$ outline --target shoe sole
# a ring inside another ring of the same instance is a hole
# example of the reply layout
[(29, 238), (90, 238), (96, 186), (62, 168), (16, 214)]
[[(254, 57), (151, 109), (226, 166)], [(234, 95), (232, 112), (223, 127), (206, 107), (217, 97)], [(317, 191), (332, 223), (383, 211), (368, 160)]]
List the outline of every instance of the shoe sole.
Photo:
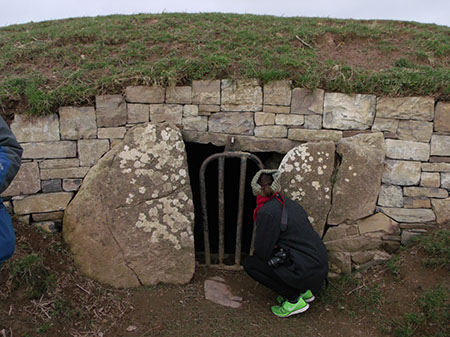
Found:
[(307, 302), (306, 306), (303, 307), (297, 310), (292, 312), (285, 316), (278, 316), (276, 317), (284, 318), (289, 317), (296, 314), (302, 313), (309, 309), (309, 305)]
[(310, 303), (314, 301), (315, 300), (315, 296), (313, 294), (313, 296), (307, 299), (303, 298), (306, 303)]

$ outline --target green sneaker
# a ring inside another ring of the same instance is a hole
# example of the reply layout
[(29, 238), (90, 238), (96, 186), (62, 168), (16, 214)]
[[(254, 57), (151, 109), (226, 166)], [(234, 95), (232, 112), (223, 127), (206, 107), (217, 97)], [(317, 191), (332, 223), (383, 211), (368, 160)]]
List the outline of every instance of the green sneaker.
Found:
[(306, 301), (304, 302), (310, 303), (314, 301), (315, 299), (315, 297), (311, 291), (312, 290), (308, 290), (302, 294), (299, 295)]
[(309, 304), (305, 302), (301, 295), (296, 303), (291, 303), (288, 301), (284, 301), (283, 304), (271, 307), (272, 312), (277, 316), (282, 318), (291, 316), (292, 315), (304, 312), (305, 311), (309, 308)]
[[(304, 302), (310, 303), (314, 301), (315, 300), (315, 296), (313, 294), (310, 290), (307, 290), (307, 291), (299, 295), (306, 301)], [(281, 304), (282, 303), (286, 300), (284, 297), (280, 296), (277, 297), (277, 302)]]

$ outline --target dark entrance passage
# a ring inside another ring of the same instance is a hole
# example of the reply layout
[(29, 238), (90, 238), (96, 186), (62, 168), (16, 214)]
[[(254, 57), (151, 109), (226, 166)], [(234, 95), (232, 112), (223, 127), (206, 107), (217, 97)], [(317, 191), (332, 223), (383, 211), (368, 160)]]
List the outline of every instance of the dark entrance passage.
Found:
[[(229, 158), (225, 160), (224, 175), (224, 256), (223, 264), (228, 265), (233, 265), (235, 261), (236, 236), (239, 199), (239, 187), (241, 160), (237, 158)], [(195, 240), (196, 260), (203, 264), (205, 263), (205, 250), (202, 220), (202, 209), (199, 173), (202, 164), (209, 156), (224, 152), (224, 147), (219, 147), (209, 144), (186, 143), (186, 148), (195, 209), (195, 225), (194, 230)], [(218, 160), (213, 160), (207, 167), (205, 174), (207, 209), (209, 228), (209, 238), (212, 264), (218, 264), (219, 242), (219, 204), (218, 189), (219, 185)], [(247, 160), (246, 180), (243, 207), (242, 246), (241, 261), (249, 254), (253, 229), (253, 212), (257, 199), (253, 196), (250, 184), (251, 180), (258, 170), (258, 165), (251, 160)], [(268, 168), (276, 168), (284, 155), (274, 153), (255, 153)]]

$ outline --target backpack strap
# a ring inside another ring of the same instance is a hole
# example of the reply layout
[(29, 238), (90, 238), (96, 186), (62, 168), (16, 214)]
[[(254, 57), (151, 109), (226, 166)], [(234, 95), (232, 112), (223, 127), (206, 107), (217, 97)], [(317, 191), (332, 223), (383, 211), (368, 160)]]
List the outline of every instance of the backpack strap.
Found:
[(288, 215), (286, 211), (285, 210), (285, 202), (284, 198), (280, 193), (276, 193), (275, 196), (278, 201), (283, 205), (282, 212), (280, 228), (282, 232), (286, 231), (288, 223)]

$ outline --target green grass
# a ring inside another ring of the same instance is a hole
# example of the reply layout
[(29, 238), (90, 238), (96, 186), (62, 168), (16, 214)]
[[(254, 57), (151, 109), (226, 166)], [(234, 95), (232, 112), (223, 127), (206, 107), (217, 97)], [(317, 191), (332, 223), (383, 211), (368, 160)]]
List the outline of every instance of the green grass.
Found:
[(393, 320), (386, 325), (390, 326), (394, 335), (400, 337), (408, 337), (417, 335), (424, 336), (432, 336), (427, 330), (432, 327), (433, 331), (433, 336), (448, 336), (449, 330), (450, 314), (448, 302), (448, 289), (443, 285), (439, 285), (439, 286), (426, 291), (420, 296), (416, 302), (416, 308), (415, 312), (411, 312), (405, 313), (401, 319)]
[(431, 267), (439, 267), (450, 266), (450, 229), (444, 228), (432, 232), (430, 235), (426, 236), (420, 238), (420, 245), (424, 250), (428, 256), (424, 261), (424, 265)]
[(379, 312), (382, 296), (379, 283), (373, 282), (368, 282), (357, 278), (353, 275), (346, 275), (330, 281), (328, 289), (323, 289), (319, 294), (321, 302), (322, 302), (328, 305), (336, 305), (347, 312), (351, 318), (355, 318), (368, 312), (374, 313)]
[(48, 289), (55, 280), (53, 275), (49, 272), (48, 268), (44, 265), (42, 256), (38, 254), (34, 253), (29, 255), (22, 257), (7, 264), (7, 268), (9, 272), (13, 285), (17, 288), (24, 286), (26, 288), (26, 292), (29, 298), (34, 299), (40, 298)]
[[(430, 95), (440, 100), (450, 100), (448, 58), (450, 46), (450, 31), (449, 27), (405, 22), (342, 20), (297, 17), (287, 18), (268, 16), (225, 14), (171, 14), (94, 17), (42, 22), (0, 28), (0, 104), (5, 111), (19, 106), (21, 112), (32, 114), (54, 113), (61, 105), (92, 105), (96, 94), (119, 93), (128, 85), (182, 85), (198, 79), (255, 78), (264, 83), (274, 80), (289, 79), (297, 86), (350, 93), (367, 93), (394, 96)], [(352, 57), (345, 54), (353, 50), (367, 57), (367, 62), (353, 62)], [(370, 62), (381, 58), (387, 60), (388, 66), (369, 66)], [(314, 48), (306, 48), (296, 37), (297, 36)], [(326, 46), (328, 37), (338, 46)], [(339, 45), (341, 57), (328, 51), (335, 51)], [(359, 43), (360, 49), (348, 46), (353, 42)]]
[(400, 278), (401, 264), (401, 259), (400, 255), (396, 254), (394, 255), (392, 255), (390, 259), (385, 262), (386, 267), (395, 278), (398, 279)]

